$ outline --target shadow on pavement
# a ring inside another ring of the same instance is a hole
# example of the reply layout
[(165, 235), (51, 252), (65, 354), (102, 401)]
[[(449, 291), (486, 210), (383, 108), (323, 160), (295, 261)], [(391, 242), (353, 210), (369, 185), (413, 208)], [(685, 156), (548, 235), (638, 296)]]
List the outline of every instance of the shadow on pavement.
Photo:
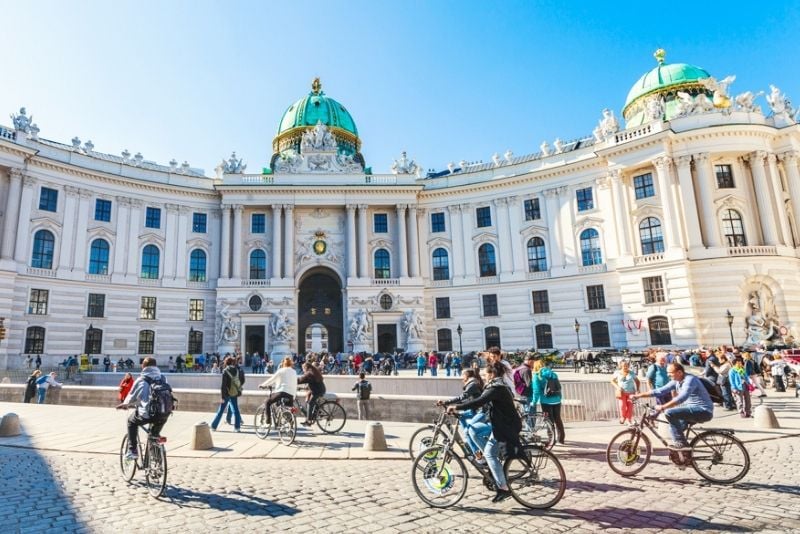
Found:
[(234, 511), (252, 516), (269, 516), (273, 517), (286, 516), (292, 516), (298, 513), (297, 509), (239, 491), (233, 491), (222, 494), (202, 492), (168, 485), (165, 492), (166, 496), (163, 501), (176, 505), (182, 508), (191, 508), (204, 509), (209, 508), (222, 511)]
[(738, 488), (749, 490), (759, 490), (772, 491), (774, 492), (800, 496), (800, 487), (794, 485), (776, 484), (765, 484), (745, 482), (741, 482), (736, 484), (737, 489)]
[(605, 483), (597, 483), (589, 481), (580, 482), (574, 483), (576, 482), (567, 481), (567, 490), (577, 492), (609, 492), (614, 491), (627, 492), (631, 491), (638, 492), (644, 492), (643, 489), (627, 486)]
[(590, 511), (582, 510), (570, 510), (560, 509), (559, 512), (578, 517), (595, 524), (601, 528), (635, 529), (672, 528), (687, 530), (725, 532), (750, 532), (754, 530), (741, 526), (715, 522), (670, 512), (632, 508), (605, 507), (607, 508), (597, 508)]

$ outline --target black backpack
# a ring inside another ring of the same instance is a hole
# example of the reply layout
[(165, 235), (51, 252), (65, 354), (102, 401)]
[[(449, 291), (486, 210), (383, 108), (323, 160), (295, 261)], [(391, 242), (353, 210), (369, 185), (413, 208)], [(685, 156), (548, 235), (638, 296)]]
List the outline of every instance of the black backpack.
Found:
[(701, 376), (697, 377), (705, 388), (711, 399), (713, 403), (718, 404), (723, 404), (724, 400), (722, 393), (721, 386), (713, 382), (709, 379)]
[(173, 413), (176, 400), (172, 394), (172, 387), (162, 378), (155, 380), (145, 376), (144, 379), (150, 386), (150, 393), (147, 408), (148, 419), (152, 421), (164, 421)]
[(559, 380), (557, 376), (553, 375), (552, 377), (548, 377), (545, 384), (543, 393), (545, 397), (548, 397), (561, 394), (561, 385)]
[(371, 384), (365, 380), (360, 382), (359, 381), (358, 390), (358, 396), (359, 400), (369, 400), (372, 388)]

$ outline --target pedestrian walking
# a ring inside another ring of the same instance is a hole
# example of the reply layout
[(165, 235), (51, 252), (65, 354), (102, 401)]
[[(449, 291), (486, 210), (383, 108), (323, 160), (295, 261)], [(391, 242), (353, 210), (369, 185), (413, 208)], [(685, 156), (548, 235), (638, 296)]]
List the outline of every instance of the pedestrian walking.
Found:
[(782, 360), (781, 354), (776, 351), (773, 354), (773, 359), (770, 363), (772, 380), (776, 392), (785, 392), (785, 384), (784, 380), (786, 363)]
[(211, 424), (211, 429), (216, 431), (221, 420), (223, 413), (227, 407), (233, 412), (235, 432), (240, 432), (242, 420), (238, 405), (238, 399), (242, 393), (242, 384), (240, 378), (239, 369), (234, 358), (228, 355), (223, 362), (224, 368), (221, 372), (222, 377), (221, 386), (221, 401), (219, 405), (215, 416)]
[(28, 378), (24, 394), (24, 403), (30, 403), (37, 394), (37, 381), (41, 376), (41, 370), (35, 369)]
[(42, 364), (42, 360), (40, 355), (37, 355), (36, 360), (35, 358), (36, 369), (39, 370)]
[(370, 397), (372, 389), (370, 382), (365, 379), (365, 373), (359, 373), (359, 381), (353, 386), (352, 391), (356, 391), (356, 401), (358, 416), (358, 420), (369, 420)]
[(36, 382), (37, 386), (38, 399), (37, 401), (39, 405), (45, 403), (47, 392), (49, 388), (61, 388), (63, 384), (56, 381), (56, 376), (57, 376), (56, 372), (52, 372), (48, 375), (40, 376)]

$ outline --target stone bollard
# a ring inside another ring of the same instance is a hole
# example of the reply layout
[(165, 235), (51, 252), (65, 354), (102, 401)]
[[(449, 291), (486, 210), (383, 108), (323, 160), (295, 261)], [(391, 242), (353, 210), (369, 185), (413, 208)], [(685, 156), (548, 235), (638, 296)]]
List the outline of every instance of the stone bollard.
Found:
[(10, 384), (11, 382), (10, 378), (8, 377), (3, 377), (0, 383), (5, 384)]
[(387, 445), (382, 424), (379, 422), (372, 422), (367, 425), (364, 440), (363, 449), (370, 451), (384, 451), (387, 449)]
[(19, 419), (19, 415), (12, 413), (8, 413), (0, 419), (0, 437), (10, 437), (17, 436), (21, 434)]
[(207, 422), (202, 422), (194, 425), (191, 440), (190, 448), (193, 450), (208, 450), (214, 447), (210, 428)]
[(758, 405), (754, 411), (754, 426), (757, 428), (773, 429), (780, 428), (780, 425), (772, 409), (764, 405)]

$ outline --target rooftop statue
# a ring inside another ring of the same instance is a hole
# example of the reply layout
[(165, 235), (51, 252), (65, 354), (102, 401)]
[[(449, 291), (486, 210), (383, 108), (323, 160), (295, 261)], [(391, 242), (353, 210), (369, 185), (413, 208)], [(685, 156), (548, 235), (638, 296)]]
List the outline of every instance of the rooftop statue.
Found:
[(312, 82), (312, 93), (316, 95), (320, 94), (322, 91), (322, 87), (321, 82), (319, 77), (316, 77)]
[(333, 134), (329, 130), (327, 126), (319, 120), (313, 128), (305, 131), (302, 135), (301, 144), (301, 152), (318, 151), (332, 151), (337, 150), (338, 146)]
[(677, 91), (678, 103), (676, 116), (680, 117), (692, 114), (708, 112), (714, 109), (714, 105), (710, 99), (705, 94), (701, 93), (694, 97), (689, 93), (682, 91)]
[(406, 151), (402, 151), (401, 155), (399, 159), (394, 161), (391, 167), (392, 174), (415, 174), (419, 171), (419, 167), (415, 161), (408, 158)]
[(764, 92), (753, 93), (752, 91), (748, 91), (735, 96), (734, 101), (736, 106), (736, 110), (740, 111), (762, 113), (761, 107), (754, 104), (755, 98), (764, 94)]
[(28, 132), (30, 128), (32, 122), (33, 116), (28, 117), (26, 114), (26, 107), (21, 107), (18, 114), (11, 114), (10, 116), (12, 119), (15, 130), (20, 131)]
[(770, 93), (765, 97), (775, 117), (780, 118), (791, 119), (794, 112), (789, 99), (786, 95), (781, 93), (779, 88), (773, 85), (770, 85)]
[(714, 107), (719, 109), (728, 110), (732, 105), (732, 100), (727, 91), (730, 84), (731, 84), (735, 81), (736, 77), (735, 75), (731, 75), (718, 82), (714, 77), (698, 80), (707, 89), (713, 92), (712, 102)]
[(659, 121), (663, 120), (665, 109), (663, 97), (657, 96), (653, 96), (646, 101), (645, 108), (645, 115), (649, 121)]
[(605, 108), (603, 111), (603, 117), (600, 121), (599, 125), (601, 134), (603, 138), (607, 138), (617, 133), (620, 129), (619, 123), (612, 110)]
[(235, 151), (233, 151), (230, 157), (227, 162), (223, 159), (221, 164), (223, 169), (224, 173), (229, 174), (240, 174), (244, 172), (247, 166), (248, 165), (244, 164), (242, 159), (237, 159)]
[(539, 147), (543, 157), (549, 156), (550, 154), (550, 148), (547, 142), (548, 141), (543, 141)]

